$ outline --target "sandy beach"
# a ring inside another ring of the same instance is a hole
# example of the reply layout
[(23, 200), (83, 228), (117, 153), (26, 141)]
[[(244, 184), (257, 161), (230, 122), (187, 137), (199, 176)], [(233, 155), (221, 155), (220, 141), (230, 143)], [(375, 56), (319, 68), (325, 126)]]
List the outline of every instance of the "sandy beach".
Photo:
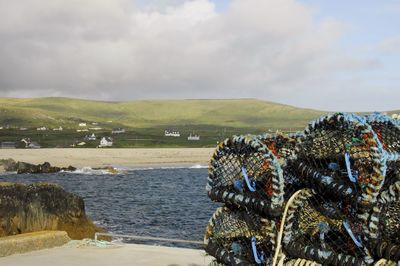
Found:
[(71, 165), (78, 168), (85, 167), (104, 167), (108, 166), (119, 167), (173, 166), (178, 166), (207, 165), (215, 148), (167, 148), (161, 149), (157, 148), (151, 149), (72, 149), (55, 149), (0, 149), (0, 159), (12, 158), (17, 161), (21, 161), (36, 164), (47, 162), (54, 166), (65, 167)]

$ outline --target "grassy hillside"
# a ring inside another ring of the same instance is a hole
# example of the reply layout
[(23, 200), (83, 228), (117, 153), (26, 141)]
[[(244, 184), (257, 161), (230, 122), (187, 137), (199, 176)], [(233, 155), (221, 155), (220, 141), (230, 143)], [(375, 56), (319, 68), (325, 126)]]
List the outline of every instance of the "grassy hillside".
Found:
[(303, 128), (308, 121), (319, 116), (322, 112), (314, 110), (297, 108), (290, 106), (264, 101), (250, 99), (236, 100), (150, 100), (119, 102), (106, 102), (61, 98), (46, 98), (20, 99), (0, 98), (0, 124), (4, 125), (29, 127), (46, 126), (50, 127), (63, 126), (69, 128), (76, 128), (78, 122), (95, 122), (110, 127), (123, 126), (129, 128), (144, 128), (206, 125), (213, 127), (276, 129)]
[[(18, 147), (25, 147), (22, 138), (29, 138), (44, 147), (70, 147), (85, 142), (82, 147), (97, 147), (102, 136), (112, 136), (114, 140), (113, 147), (214, 147), (217, 142), (235, 134), (259, 134), (274, 130), (289, 131), (303, 130), (308, 122), (325, 113), (317, 110), (305, 109), (264, 101), (252, 99), (222, 100), (149, 100), (118, 102), (108, 102), (63, 98), (44, 98), (24, 99), (0, 98), (0, 132), (0, 141), (11, 141), (16, 142)], [(164, 137), (164, 129), (180, 130), (181, 138)], [(126, 129), (125, 134), (111, 135), (111, 128), (122, 127)], [(37, 131), (36, 128), (43, 126), (50, 129), (62, 126), (64, 131)], [(200, 141), (188, 141), (187, 136), (191, 133), (200, 134)], [(77, 132), (79, 122), (87, 123), (88, 132)], [(85, 136), (95, 132), (97, 139), (92, 141), (85, 140)], [(400, 111), (392, 111), (388, 114), (400, 113)], [(94, 127), (102, 128), (94, 131)]]

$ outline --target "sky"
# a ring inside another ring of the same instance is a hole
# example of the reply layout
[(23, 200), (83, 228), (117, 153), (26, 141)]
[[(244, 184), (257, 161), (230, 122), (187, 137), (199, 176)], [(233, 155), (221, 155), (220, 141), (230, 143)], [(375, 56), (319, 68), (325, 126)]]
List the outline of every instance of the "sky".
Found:
[(253, 98), (272, 101), (296, 106), (331, 111), (380, 111), (400, 109), (400, 1), (351, 0), (149, 0), (0, 0), (0, 97), (42, 97), (58, 96), (104, 100), (173, 99), (216, 99)]

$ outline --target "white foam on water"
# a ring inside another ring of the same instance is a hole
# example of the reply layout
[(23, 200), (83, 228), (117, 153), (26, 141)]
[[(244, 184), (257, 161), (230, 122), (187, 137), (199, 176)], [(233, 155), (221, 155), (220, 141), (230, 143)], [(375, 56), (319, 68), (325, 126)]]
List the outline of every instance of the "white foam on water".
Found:
[(192, 169), (205, 169), (209, 167), (206, 165), (202, 165), (198, 164), (190, 167)]
[(78, 174), (91, 175), (103, 175), (112, 174), (109, 170), (105, 169), (93, 169), (90, 167), (84, 167), (82, 168), (81, 168), (71, 172), (65, 172), (68, 173)]

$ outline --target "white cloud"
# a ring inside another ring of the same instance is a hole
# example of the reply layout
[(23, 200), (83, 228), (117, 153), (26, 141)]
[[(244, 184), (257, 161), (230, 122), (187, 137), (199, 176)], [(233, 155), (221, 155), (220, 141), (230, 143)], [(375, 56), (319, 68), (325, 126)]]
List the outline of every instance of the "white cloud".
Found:
[(173, 5), (160, 5), (161, 1), (150, 1), (148, 7), (144, 9), (134, 5), (129, 0), (93, 0), (89, 1), (67, 0), (18, 0), (10, 1), (0, 0), (0, 95), (32, 96), (45, 94), (108, 99), (163, 98), (224, 98), (249, 97), (275, 100), (304, 106), (319, 107), (312, 98), (324, 97), (324, 86), (335, 89), (334, 74), (349, 69), (353, 71), (370, 68), (371, 60), (357, 60), (351, 57), (340, 59), (343, 54), (336, 45), (344, 30), (344, 25), (332, 18), (314, 20), (314, 10), (294, 0), (234, 0), (222, 15), (216, 12), (214, 3), (208, 0), (174, 1)]
[(379, 52), (387, 54), (400, 54), (400, 36), (395, 36), (397, 37), (392, 37), (384, 39), (382, 42), (377, 45), (376, 50)]

